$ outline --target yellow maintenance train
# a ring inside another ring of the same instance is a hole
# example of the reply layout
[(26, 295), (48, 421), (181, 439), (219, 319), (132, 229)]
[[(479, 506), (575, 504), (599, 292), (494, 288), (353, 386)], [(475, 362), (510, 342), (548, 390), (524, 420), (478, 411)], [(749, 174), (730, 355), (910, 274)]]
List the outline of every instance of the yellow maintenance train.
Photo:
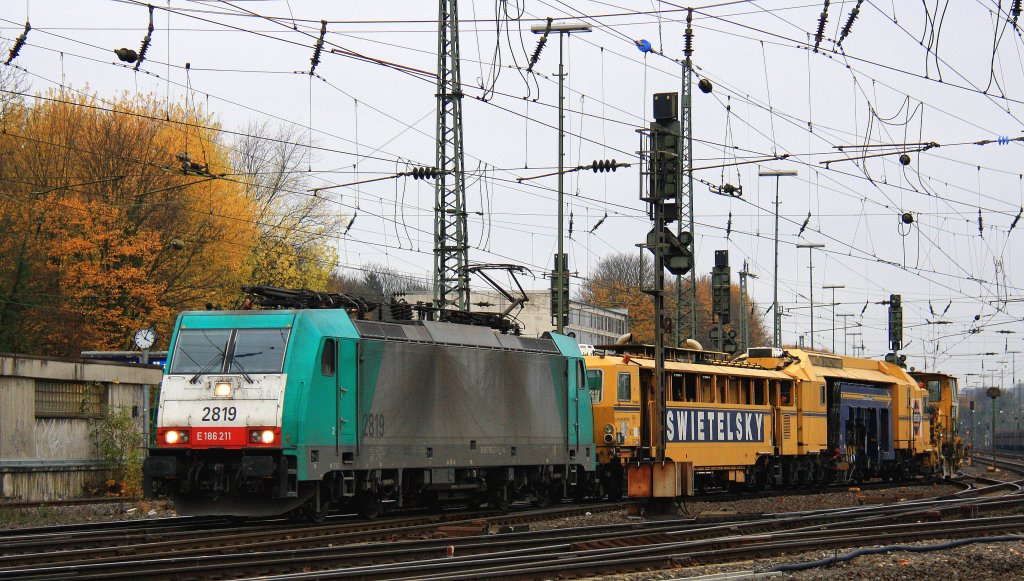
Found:
[(920, 384), (899, 366), (881, 361), (794, 349), (758, 348), (731, 362), (725, 354), (695, 348), (665, 349), (664, 398), (658, 397), (653, 346), (629, 344), (603, 347), (585, 359), (591, 389), (600, 481), (610, 497), (677, 497), (712, 488), (787, 486), (860, 481), (867, 478), (899, 478), (937, 474), (943, 467), (952, 468), (955, 454), (943, 454), (943, 446), (954, 442), (955, 434), (935, 426), (955, 426), (955, 388), (930, 398), (930, 383)]

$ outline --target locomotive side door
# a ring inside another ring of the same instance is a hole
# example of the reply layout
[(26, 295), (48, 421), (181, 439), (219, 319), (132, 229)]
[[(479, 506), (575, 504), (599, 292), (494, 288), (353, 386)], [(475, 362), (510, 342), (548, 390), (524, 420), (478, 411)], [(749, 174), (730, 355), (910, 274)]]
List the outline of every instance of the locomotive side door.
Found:
[(336, 445), (339, 451), (342, 446), (353, 446), (357, 428), (356, 407), (359, 375), (358, 352), (358, 341), (353, 339), (340, 339), (338, 351), (338, 369), (336, 391), (337, 426), (336, 433)]
[(590, 399), (587, 391), (586, 370), (583, 359), (569, 359), (567, 364), (568, 378), (568, 398), (570, 410), (569, 423), (569, 429), (573, 435), (570, 448), (574, 450), (577, 455), (579, 454), (581, 426), (581, 392), (583, 400), (589, 403)]

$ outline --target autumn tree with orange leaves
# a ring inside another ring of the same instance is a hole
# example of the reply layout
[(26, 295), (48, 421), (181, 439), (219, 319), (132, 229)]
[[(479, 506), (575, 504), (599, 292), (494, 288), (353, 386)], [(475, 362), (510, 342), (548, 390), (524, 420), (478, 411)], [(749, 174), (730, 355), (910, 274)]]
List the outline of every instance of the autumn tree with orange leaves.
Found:
[(188, 308), (201, 308), (207, 302), (233, 302), (246, 276), (250, 253), (260, 233), (253, 223), (253, 205), (238, 181), (231, 179), (232, 168), (211, 116), (167, 104), (152, 97), (123, 95), (110, 102), (65, 88), (4, 108), (0, 138), (0, 271), (0, 351), (73, 355), (82, 349), (127, 349), (135, 329), (155, 325), (165, 343), (176, 312)]
[[(642, 291), (654, 287), (654, 270), (652, 257), (645, 252), (629, 254), (614, 254), (601, 259), (589, 278), (583, 281), (578, 292), (578, 300), (597, 306), (613, 308), (626, 308), (629, 312), (629, 328), (637, 342), (654, 342), (654, 312), (652, 297)], [(690, 336), (688, 317), (683, 320), (683, 336), (696, 339), (706, 348), (713, 348), (711, 308), (711, 276), (697, 276), (697, 332)], [(741, 305), (739, 287), (734, 284), (731, 288), (732, 322), (724, 326), (726, 332), (733, 330), (739, 331), (739, 309), (745, 309), (751, 323), (751, 346), (770, 345), (770, 336), (762, 314), (749, 298)], [(675, 288), (675, 277), (666, 273), (666, 309), (674, 314), (676, 293)], [(684, 293), (689, 293), (689, 277), (683, 277)]]

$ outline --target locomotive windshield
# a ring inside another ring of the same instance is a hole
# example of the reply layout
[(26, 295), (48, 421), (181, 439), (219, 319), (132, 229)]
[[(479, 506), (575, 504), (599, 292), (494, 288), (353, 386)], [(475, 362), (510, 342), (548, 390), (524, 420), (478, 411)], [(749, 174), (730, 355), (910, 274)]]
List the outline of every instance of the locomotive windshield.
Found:
[(290, 329), (275, 329), (183, 329), (179, 330), (169, 370), (170, 374), (247, 373), (280, 373), (283, 368), (283, 361)]

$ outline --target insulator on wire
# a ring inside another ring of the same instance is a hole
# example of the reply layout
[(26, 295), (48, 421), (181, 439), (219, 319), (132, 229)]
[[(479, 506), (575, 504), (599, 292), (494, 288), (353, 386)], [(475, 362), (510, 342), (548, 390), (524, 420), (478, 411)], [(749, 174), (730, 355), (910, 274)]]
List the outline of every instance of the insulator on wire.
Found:
[(541, 54), (546, 44), (551, 28), (554, 19), (548, 17), (546, 27), (544, 32), (540, 38), (530, 59), (526, 72), (531, 72), (538, 61)]
[(1010, 14), (1012, 18), (1012, 22), (1015, 28), (1022, 11), (1022, 0), (1013, 0), (1010, 10)]
[(609, 171), (614, 172), (618, 167), (622, 167), (626, 164), (619, 164), (616, 160), (612, 159), (613, 160), (594, 160), (591, 165), (591, 170), (596, 173), (599, 172), (603, 173)]
[(899, 156), (899, 163), (904, 166), (906, 166), (910, 164), (911, 163), (911, 159), (909, 155), (905, 153), (904, 153)]
[(811, 218), (812, 216), (811, 212), (809, 211), (807, 216), (802, 224), (798, 233), (798, 237), (802, 236), (803, 233), (808, 226)]
[(817, 31), (815, 35), (815, 43), (813, 51), (817, 54), (819, 46), (824, 37), (824, 31), (828, 18), (828, 11), (830, 0), (824, 0), (823, 10), (820, 15)]
[(27, 35), (31, 28), (30, 22), (26, 21), (25, 27), (23, 33), (17, 37), (14, 44), (10, 50), (9, 55), (4, 64), (9, 65), (19, 54), (27, 39)]
[(607, 212), (605, 212), (604, 216), (599, 220), (597, 222), (591, 229), (589, 232), (592, 233), (599, 227), (604, 223), (608, 216)]
[(153, 31), (154, 31), (153, 18), (154, 8), (152, 5), (148, 5), (149, 15), (149, 23), (147, 33), (142, 42), (134, 68), (137, 71), (146, 58), (146, 54), (151, 43)]
[(848, 36), (855, 21), (859, 15), (861, 5), (864, 0), (858, 0), (857, 3), (851, 11), (845, 24), (842, 30), (837, 44), (841, 45), (844, 39)]
[(684, 55), (688, 58), (693, 54), (693, 42), (692, 19), (692, 8), (687, 11), (686, 27), (684, 35)]
[(443, 172), (439, 169), (435, 167), (416, 167), (411, 170), (410, 174), (413, 178), (418, 180), (434, 179), (438, 178)]
[(983, 239), (983, 221), (981, 209), (979, 207), (978, 214), (978, 224), (979, 234)]
[(732, 225), (732, 215), (731, 211), (729, 211), (726, 230), (726, 238), (730, 240)]
[(1009, 231), (1012, 231), (1018, 223), (1024, 213), (1024, 207), (1021, 207), (1018, 213), (1012, 222), (1010, 226)]
[(313, 75), (316, 68), (320, 62), (320, 55), (322, 50), (327, 29), (327, 24), (326, 20), (321, 20), (322, 24), (319, 37), (315, 45), (314, 52), (311, 61), (311, 66), (309, 74)]

